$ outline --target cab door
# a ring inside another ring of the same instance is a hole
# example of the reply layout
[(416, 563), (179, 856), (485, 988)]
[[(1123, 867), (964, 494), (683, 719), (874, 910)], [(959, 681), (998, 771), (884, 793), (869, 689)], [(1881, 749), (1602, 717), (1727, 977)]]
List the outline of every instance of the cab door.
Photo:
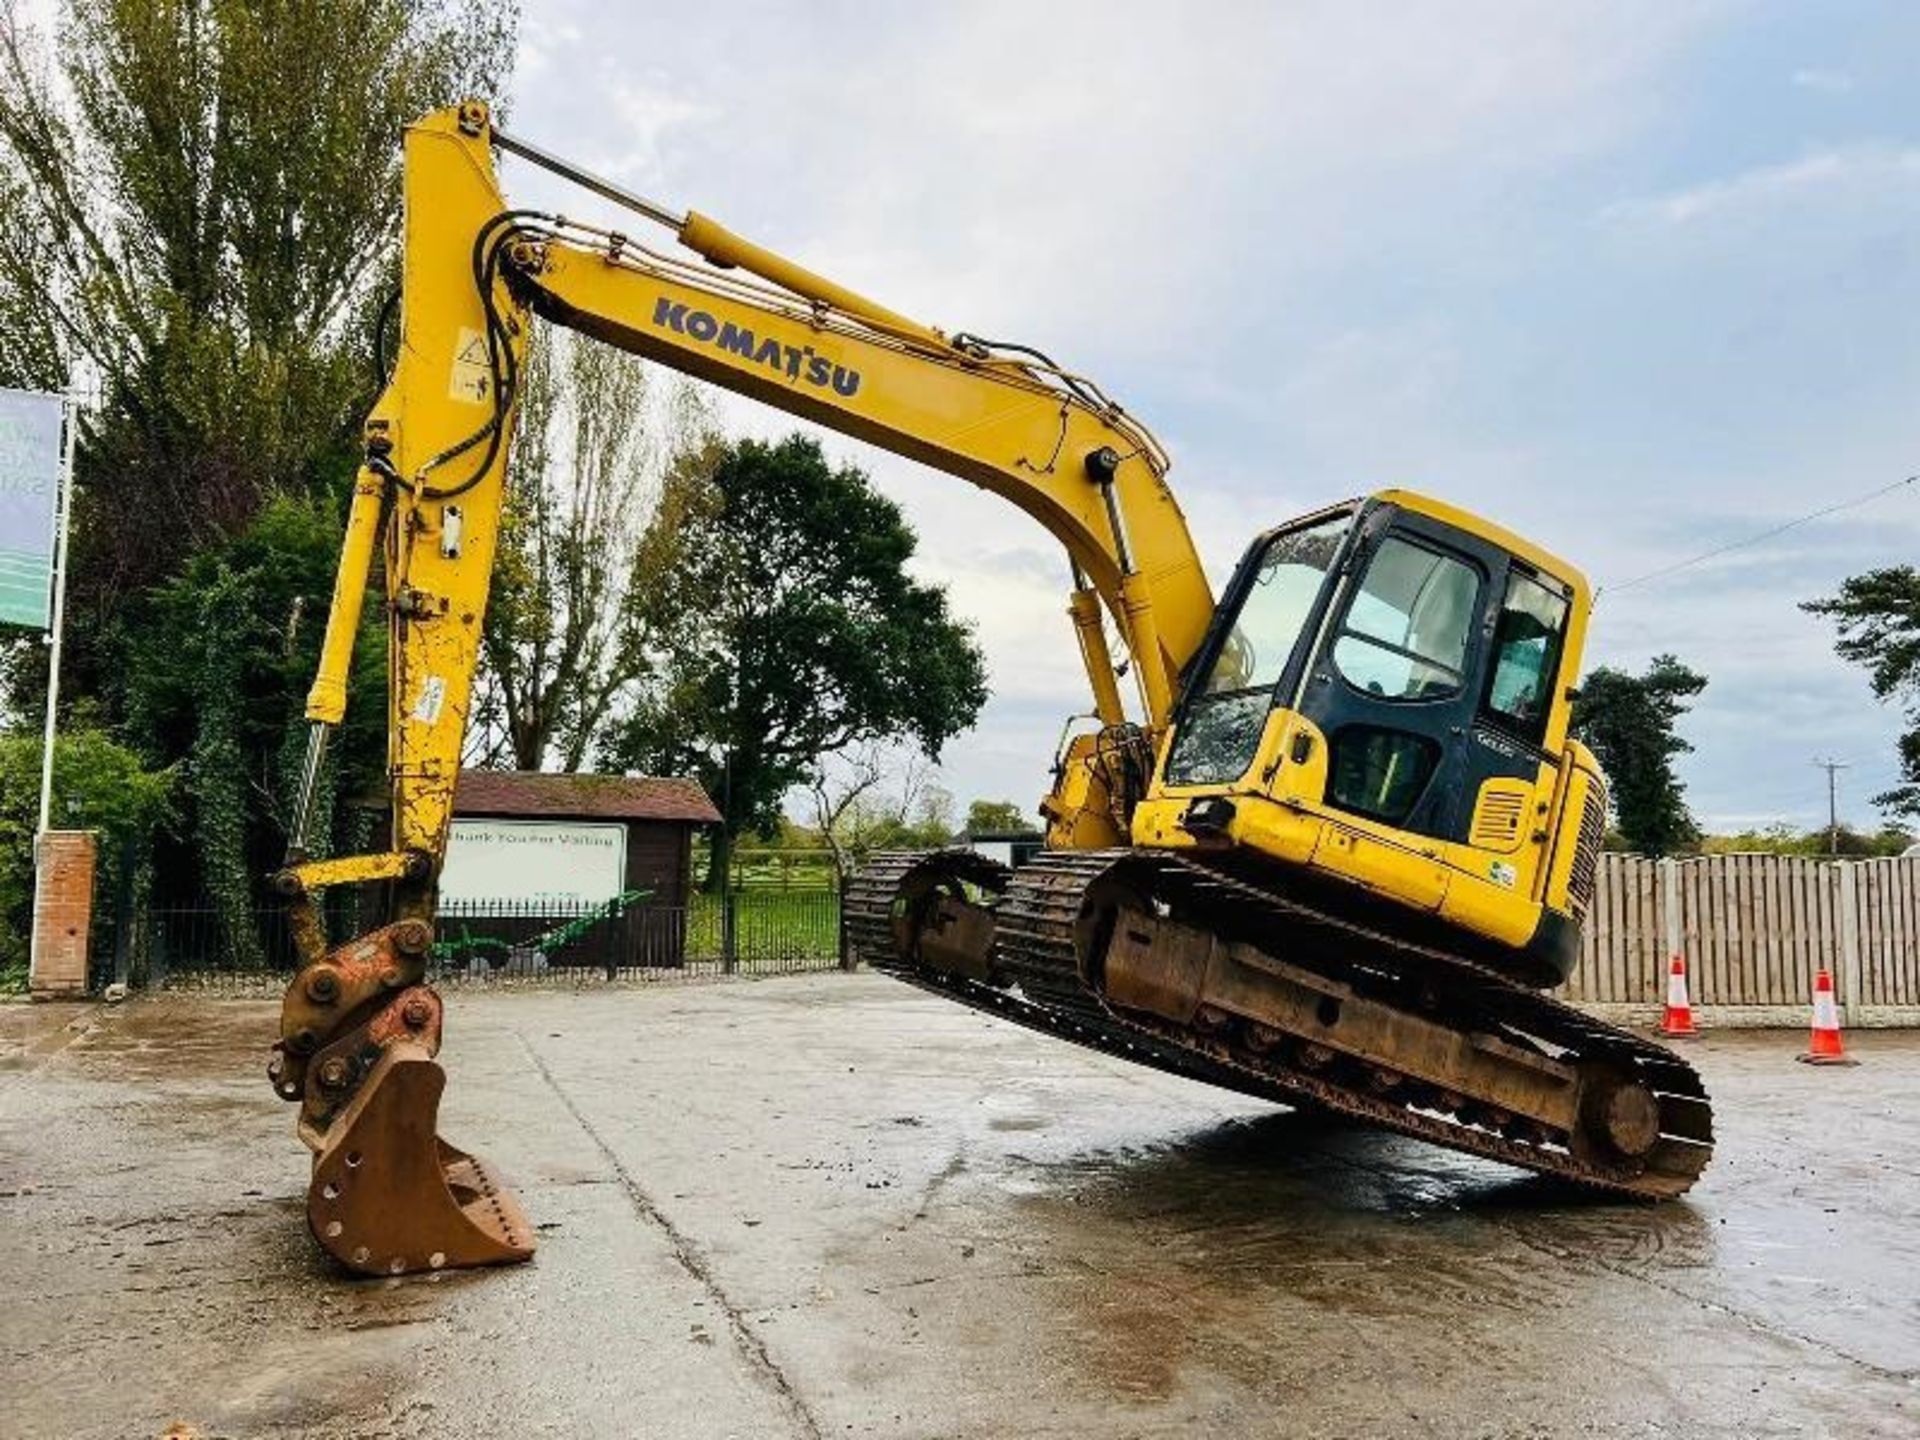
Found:
[(1548, 749), (1549, 727), (1561, 674), (1573, 592), (1565, 582), (1509, 556), (1501, 585), (1491, 599), (1485, 672), (1462, 765), (1462, 803), (1452, 838), (1468, 849), (1461, 857), (1465, 868), (1503, 890), (1539, 897), (1543, 892), (1548, 813), (1561, 756)]
[(1485, 646), (1485, 606), (1496, 582), (1495, 566), (1452, 527), (1385, 506), (1369, 515), (1352, 577), (1327, 624), (1303, 681), (1297, 710), (1323, 735), (1327, 750), (1323, 804), (1330, 809), (1416, 836), (1449, 842), (1460, 834), (1468, 771), (1467, 742), (1479, 700), (1478, 672)]

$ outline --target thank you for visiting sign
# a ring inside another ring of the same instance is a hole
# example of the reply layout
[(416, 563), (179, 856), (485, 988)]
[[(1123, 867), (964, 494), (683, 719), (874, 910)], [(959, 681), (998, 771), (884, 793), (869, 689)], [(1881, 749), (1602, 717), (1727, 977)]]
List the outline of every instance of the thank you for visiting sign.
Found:
[(625, 886), (626, 830), (623, 824), (456, 818), (440, 880), (440, 900), (447, 905), (481, 905), (598, 904), (619, 897)]
[(50, 624), (51, 584), (56, 506), (61, 481), (63, 396), (0, 388), (0, 621), (46, 629)]

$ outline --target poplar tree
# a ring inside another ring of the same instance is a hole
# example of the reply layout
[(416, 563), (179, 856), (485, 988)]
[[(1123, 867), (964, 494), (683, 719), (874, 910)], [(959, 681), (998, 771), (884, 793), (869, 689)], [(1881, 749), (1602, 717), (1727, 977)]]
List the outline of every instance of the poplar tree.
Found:
[(574, 772), (587, 763), (618, 700), (646, 668), (647, 635), (633, 623), (641, 611), (627, 602), (633, 586), (657, 583), (648, 561), (648, 523), (666, 500), (662, 476), (677, 455), (704, 442), (709, 417), (705, 403), (688, 380), (660, 383), (658, 371), (641, 360), (578, 334), (565, 334), (543, 324), (534, 327), (522, 376), (503, 521), (483, 639), (483, 663), (468, 750), (472, 764)]

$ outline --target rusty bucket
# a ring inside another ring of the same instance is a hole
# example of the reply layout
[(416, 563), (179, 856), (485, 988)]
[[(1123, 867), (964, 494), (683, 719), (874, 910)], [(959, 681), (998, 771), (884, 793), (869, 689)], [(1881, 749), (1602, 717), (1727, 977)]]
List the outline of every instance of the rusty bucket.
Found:
[(439, 995), (422, 982), (423, 928), (404, 921), (334, 952), (294, 977), (283, 1006), (282, 1037), (271, 1072), (278, 1093), (301, 1102), (299, 1135), (314, 1155), (307, 1207), (310, 1228), (321, 1245), (347, 1268), (370, 1276), (520, 1262), (534, 1253), (533, 1232), (517, 1202), (490, 1166), (437, 1136), (437, 1121), (446, 1075), (437, 1061), (444, 1009)]
[(446, 1074), (426, 1048), (409, 1040), (385, 1046), (355, 1095), (322, 1133), (303, 1123), (300, 1136), (315, 1152), (307, 1206), (309, 1226), (319, 1243), (347, 1267), (365, 1274), (396, 1275), (425, 1270), (511, 1263), (529, 1258), (535, 1249), (531, 1228), (514, 1197), (486, 1163), (437, 1136), (437, 1115)]

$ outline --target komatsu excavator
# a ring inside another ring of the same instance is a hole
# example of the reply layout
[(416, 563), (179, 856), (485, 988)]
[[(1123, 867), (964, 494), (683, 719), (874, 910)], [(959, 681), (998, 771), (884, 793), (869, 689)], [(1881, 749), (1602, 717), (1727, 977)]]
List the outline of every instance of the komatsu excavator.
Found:
[[(1567, 731), (1591, 594), (1577, 569), (1497, 525), (1408, 490), (1385, 490), (1286, 522), (1256, 537), (1217, 604), (1151, 433), (1096, 386), (1030, 348), (921, 325), (725, 230), (628, 192), (503, 131), (478, 102), (418, 122), (406, 135), (399, 358), (369, 421), (309, 715), (312, 731), (286, 868), (277, 877), (300, 949), (269, 1074), (313, 1153), (308, 1219), (319, 1242), (351, 1270), (378, 1275), (524, 1259), (533, 1229), (490, 1167), (437, 1138), (442, 1002), (427, 982), (435, 908), (494, 557), (527, 328), (536, 316), (957, 476), (1014, 503), (1056, 538), (1092, 708), (1066, 725), (1045, 800), (1046, 850), (1014, 872), (966, 850), (879, 855), (845, 887), (846, 944), (871, 967), (1038, 1030), (1206, 1082), (1359, 1121), (1622, 1196), (1669, 1198), (1688, 1189), (1711, 1155), (1711, 1112), (1696, 1072), (1670, 1051), (1547, 997), (1574, 964), (1604, 831), (1607, 795), (1594, 758)], [(391, 846), (377, 854), (310, 859), (305, 832), (377, 554), (382, 560), (390, 649)], [(495, 179), (496, 150), (557, 173), (666, 231), (686, 253), (506, 202)], [(387, 924), (330, 949), (315, 897), (344, 884), (384, 886)], [(1118, 680), (1128, 669), (1138, 692), (1131, 717)]]

